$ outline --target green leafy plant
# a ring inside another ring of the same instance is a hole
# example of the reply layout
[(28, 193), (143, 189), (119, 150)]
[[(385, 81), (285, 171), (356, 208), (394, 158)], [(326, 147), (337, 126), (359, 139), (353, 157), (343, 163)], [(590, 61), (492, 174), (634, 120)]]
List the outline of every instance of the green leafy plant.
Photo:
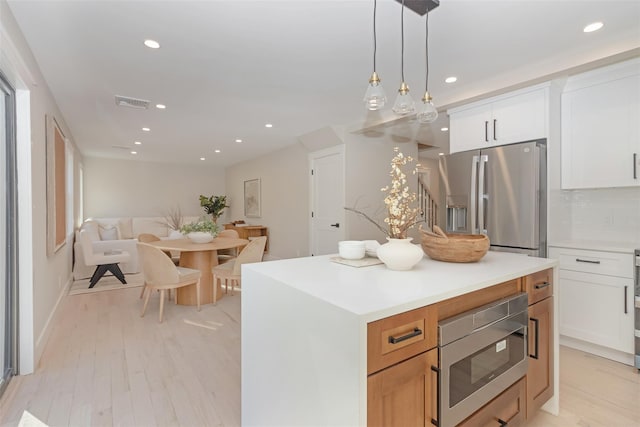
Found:
[(186, 235), (192, 232), (206, 232), (210, 234), (215, 237), (219, 232), (219, 228), (217, 224), (210, 219), (200, 219), (200, 220), (183, 225), (180, 229), (181, 232)]
[(226, 203), (226, 195), (218, 196), (213, 196), (207, 197), (200, 194), (199, 201), (200, 199), (200, 204), (204, 209), (207, 214), (211, 215), (214, 221), (221, 216), (225, 208), (230, 207)]

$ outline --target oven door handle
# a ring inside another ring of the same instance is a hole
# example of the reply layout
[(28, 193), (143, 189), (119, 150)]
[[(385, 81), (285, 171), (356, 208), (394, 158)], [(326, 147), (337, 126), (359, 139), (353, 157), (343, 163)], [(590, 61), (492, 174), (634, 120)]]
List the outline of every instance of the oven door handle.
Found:
[(436, 373), (436, 385), (437, 383), (436, 390), (437, 388), (436, 397), (436, 419), (431, 418), (431, 424), (437, 427), (441, 426), (440, 425), (440, 415), (441, 395), (440, 374), (440, 370), (438, 367), (431, 365), (431, 371)]
[(534, 323), (534, 333), (535, 337), (534, 342), (534, 354), (529, 354), (529, 358), (530, 357), (534, 359), (538, 359), (539, 357), (539, 319), (531, 317), (530, 321)]

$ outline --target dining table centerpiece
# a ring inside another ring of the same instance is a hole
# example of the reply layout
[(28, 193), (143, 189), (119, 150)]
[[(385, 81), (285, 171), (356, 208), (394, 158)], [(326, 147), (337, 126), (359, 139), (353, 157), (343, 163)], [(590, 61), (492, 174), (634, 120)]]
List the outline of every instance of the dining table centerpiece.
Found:
[[(398, 147), (394, 147), (395, 156), (391, 159), (391, 169), (389, 174), (391, 178), (391, 184), (382, 188), (382, 192), (386, 193), (384, 200), (387, 215), (384, 221), (384, 227), (363, 212), (352, 208), (344, 208), (360, 215), (372, 223), (387, 236), (387, 242), (377, 249), (377, 256), (390, 270), (411, 270), (424, 256), (423, 250), (418, 246), (411, 243), (413, 238), (407, 236), (407, 231), (422, 221), (419, 217), (420, 209), (416, 206), (418, 198), (416, 193), (410, 190), (404, 168), (415, 160), (410, 156), (405, 156)], [(416, 175), (418, 167), (414, 167), (411, 173)]]
[(209, 243), (215, 238), (219, 231), (219, 227), (215, 222), (208, 218), (202, 218), (197, 221), (183, 225), (180, 229), (181, 233), (185, 235), (194, 243)]

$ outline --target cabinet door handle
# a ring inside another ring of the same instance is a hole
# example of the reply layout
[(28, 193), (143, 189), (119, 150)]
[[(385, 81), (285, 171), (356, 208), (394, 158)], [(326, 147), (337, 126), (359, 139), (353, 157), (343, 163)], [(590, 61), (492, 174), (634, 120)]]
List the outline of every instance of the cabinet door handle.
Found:
[(431, 418), (431, 424), (437, 427), (441, 426), (440, 425), (439, 421), (440, 419), (440, 404), (441, 400), (440, 397), (441, 393), (440, 380), (440, 369), (433, 365), (430, 367), (432, 372), (435, 372), (436, 376), (436, 414), (436, 418)]
[(497, 119), (494, 119), (493, 122), (493, 140), (495, 141), (497, 140), (496, 133), (496, 127)]
[(508, 422), (501, 420), (503, 419), (498, 418), (497, 421), (499, 422), (500, 426), (501, 427), (503, 427), (508, 426)]
[(593, 264), (598, 264), (602, 263), (600, 261), (588, 260), (577, 258), (576, 257), (576, 262), (588, 263)]
[(551, 283), (547, 282), (542, 282), (544, 283), (534, 285), (536, 286), (533, 287), (538, 290), (538, 289), (542, 289), (547, 287), (551, 285)]
[(539, 357), (539, 319), (534, 318), (530, 318), (530, 322), (534, 322), (534, 332), (535, 336), (534, 345), (534, 354), (529, 354), (529, 358), (530, 357), (534, 359), (538, 359)]
[(399, 337), (389, 336), (387, 341), (391, 344), (395, 344), (406, 340), (420, 335), (423, 333), (419, 328), (415, 327), (412, 332), (409, 333), (405, 335)]
[(490, 141), (488, 139), (488, 121), (485, 121), (485, 142), (486, 142)]
[(633, 177), (634, 179), (638, 179), (637, 176), (637, 153), (633, 153)]
[(627, 299), (628, 285), (625, 285), (624, 288), (624, 314), (628, 314), (627, 303)]
[(331, 227), (339, 228), (340, 226), (340, 224), (338, 223), (334, 223), (336, 224), (330, 224)]

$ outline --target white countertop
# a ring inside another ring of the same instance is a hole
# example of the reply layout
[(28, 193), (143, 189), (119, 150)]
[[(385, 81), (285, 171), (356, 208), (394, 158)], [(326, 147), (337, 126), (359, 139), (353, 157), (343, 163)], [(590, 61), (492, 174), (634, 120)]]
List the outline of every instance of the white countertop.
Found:
[(577, 249), (612, 252), (625, 253), (633, 254), (635, 249), (640, 249), (640, 242), (630, 242), (608, 241), (582, 240), (568, 240), (564, 241), (549, 242), (548, 247), (556, 247)]
[(410, 271), (392, 271), (381, 265), (358, 268), (335, 263), (329, 260), (332, 255), (291, 259), (251, 264), (242, 267), (272, 278), (293, 288), (362, 317), (367, 322), (438, 302), (450, 298), (500, 283), (557, 265), (557, 261), (549, 259), (529, 257), (525, 255), (490, 251), (478, 263), (450, 263), (435, 261), (426, 257)]

